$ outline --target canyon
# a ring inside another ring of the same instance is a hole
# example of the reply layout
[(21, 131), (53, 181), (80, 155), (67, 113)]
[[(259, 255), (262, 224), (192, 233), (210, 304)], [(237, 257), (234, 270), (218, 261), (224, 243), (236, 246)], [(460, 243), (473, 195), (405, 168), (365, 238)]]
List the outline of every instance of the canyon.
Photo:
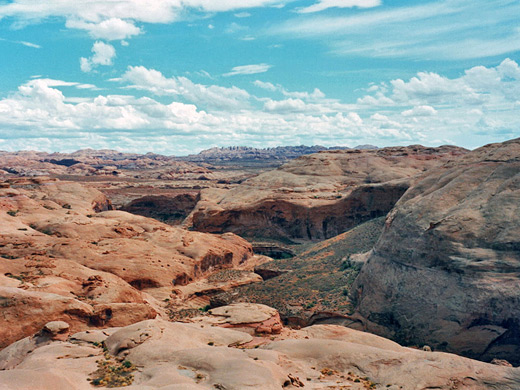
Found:
[(115, 326), (128, 325), (139, 320), (156, 317), (157, 311), (164, 310), (164, 300), (172, 300), (172, 288), (179, 288), (217, 271), (242, 266), (255, 258), (248, 242), (233, 234), (213, 235), (188, 231), (161, 223), (155, 220), (111, 209), (111, 204), (101, 192), (74, 183), (49, 180), (42, 178), (22, 178), (2, 183), (0, 191), (0, 231), (2, 239), (0, 245), (0, 291), (2, 310), (2, 326), (0, 330), (0, 348), (42, 327), (48, 318), (68, 320), (73, 330), (84, 330), (91, 326)]
[[(519, 342), (520, 186), (520, 138), (470, 151), (450, 145), (434, 148), (419, 146), (326, 150), (311, 155), (261, 158), (246, 163), (238, 157), (210, 159), (224, 151), (207, 152), (208, 160), (194, 161), (151, 154), (141, 155), (107, 151), (82, 150), (74, 153), (0, 152), (0, 386), (13, 390), (18, 382), (27, 388), (46, 389), (55, 381), (57, 388), (92, 388), (93, 373), (104, 371), (97, 361), (105, 359), (119, 368), (123, 385), (134, 389), (277, 388), (427, 389), (515, 389), (519, 386)], [(54, 367), (38, 384), (38, 371)], [(265, 372), (258, 377), (245, 374), (253, 370)]]

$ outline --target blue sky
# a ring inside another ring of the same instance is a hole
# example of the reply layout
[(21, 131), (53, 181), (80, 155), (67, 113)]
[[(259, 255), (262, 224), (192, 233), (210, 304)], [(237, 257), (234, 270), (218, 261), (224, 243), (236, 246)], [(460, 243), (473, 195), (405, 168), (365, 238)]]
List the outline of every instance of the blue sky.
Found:
[(445, 0), (435, 1), (347, 0), (110, 0), (0, 0), (0, 150), (20, 150), (71, 151), (87, 147), (183, 155), (214, 146), (246, 145), (259, 147), (305, 144), (352, 146), (367, 143), (383, 146), (421, 143), (425, 145), (455, 144), (471, 148), (520, 136), (520, 1)]

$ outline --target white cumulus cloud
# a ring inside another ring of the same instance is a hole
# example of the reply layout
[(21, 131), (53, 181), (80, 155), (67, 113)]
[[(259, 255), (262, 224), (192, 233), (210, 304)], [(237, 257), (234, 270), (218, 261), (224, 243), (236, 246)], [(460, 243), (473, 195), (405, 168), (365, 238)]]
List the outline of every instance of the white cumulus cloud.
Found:
[(319, 100), (325, 98), (325, 94), (320, 90), (316, 88), (310, 93), (305, 91), (301, 92), (297, 91), (289, 91), (282, 86), (278, 84), (276, 85), (269, 82), (265, 82), (258, 80), (254, 80), (253, 84), (258, 87), (272, 92), (279, 92), (285, 96), (291, 98), (301, 99), (308, 100)]
[(413, 117), (422, 116), (432, 116), (437, 114), (437, 110), (434, 108), (430, 106), (424, 105), (420, 106), (417, 106), (411, 109), (403, 111), (402, 114), (404, 116), (415, 116)]
[(287, 100), (278, 101), (268, 100), (264, 105), (264, 109), (269, 112), (285, 112), (283, 113), (292, 112), (303, 112), (307, 110), (306, 104), (300, 99), (285, 99)]
[(86, 58), (82, 57), (80, 60), (80, 67), (83, 72), (89, 72), (96, 67), (101, 65), (104, 66), (108, 66), (113, 64), (113, 59), (115, 58), (116, 54), (115, 48), (111, 45), (100, 41), (96, 41), (93, 45), (91, 50), (93, 54), (90, 58)]
[[(0, 100), (0, 148), (8, 150), (26, 149), (73, 150), (88, 145), (95, 148), (116, 148), (124, 150), (172, 153), (193, 152), (207, 147), (229, 145), (273, 146), (287, 144), (353, 145), (363, 143), (386, 145), (417, 143), (431, 145), (454, 143), (468, 147), (519, 137), (520, 119), (518, 115), (520, 90), (520, 68), (514, 60), (506, 59), (493, 67), (476, 66), (453, 78), (426, 71), (407, 80), (399, 79), (378, 84), (369, 84), (368, 95), (360, 98), (363, 103), (348, 104), (324, 97), (322, 93), (309, 92), (301, 98), (284, 94), (295, 94), (280, 85), (265, 81), (254, 82), (255, 86), (284, 96), (280, 100), (255, 96), (240, 88), (197, 84), (185, 77), (167, 77), (158, 71), (139, 66), (130, 68), (118, 79), (126, 94), (101, 94), (89, 97), (76, 89), (96, 87), (76, 82), (58, 80), (36, 76)], [(140, 91), (137, 98), (130, 93), (136, 89)]]
[(115, 40), (122, 40), (127, 39), (142, 33), (141, 29), (130, 22), (117, 18), (111, 18), (98, 23), (90, 23), (83, 20), (74, 19), (66, 21), (66, 27), (88, 31), (90, 36), (95, 39), (103, 39), (108, 41)]
[(181, 97), (193, 103), (220, 109), (225, 108), (229, 109), (234, 108), (247, 107), (250, 96), (248, 92), (242, 89), (235, 87), (223, 87), (215, 85), (206, 86), (202, 84), (198, 84), (185, 77), (175, 77), (167, 78), (161, 72), (141, 66), (130, 66), (120, 80), (129, 84), (128, 88), (131, 88), (149, 91), (157, 95), (169, 95)]

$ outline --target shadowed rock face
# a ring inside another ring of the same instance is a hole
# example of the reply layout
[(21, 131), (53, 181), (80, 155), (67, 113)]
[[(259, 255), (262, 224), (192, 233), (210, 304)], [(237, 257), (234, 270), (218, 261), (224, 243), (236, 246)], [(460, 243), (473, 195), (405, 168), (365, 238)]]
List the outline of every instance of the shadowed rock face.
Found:
[(484, 360), (503, 358), (520, 365), (520, 138), (505, 143), (487, 145), (468, 154), (459, 160), (434, 170), (408, 190), (387, 218), (385, 230), (357, 279), (354, 287), (357, 309), (367, 320), (368, 329), (404, 343), (427, 344), (437, 348)]
[(120, 209), (135, 214), (156, 219), (169, 224), (179, 224), (188, 216), (195, 206), (199, 199), (199, 196), (195, 194), (181, 194), (173, 197), (165, 196), (147, 196), (134, 200)]
[(359, 150), (329, 151), (301, 157), (275, 170), (264, 173), (227, 192), (202, 191), (201, 200), (188, 220), (195, 230), (214, 233), (231, 232), (248, 237), (282, 239), (313, 240), (331, 238), (365, 221), (386, 215), (407, 189), (416, 176), (441, 163), (464, 154), (466, 150), (455, 147), (426, 148), (421, 146), (396, 147), (374, 150)]
[(365, 221), (386, 215), (408, 188), (408, 184), (404, 182), (381, 185), (361, 186), (353, 190), (346, 198), (327, 204), (310, 207), (287, 200), (274, 200), (270, 199), (238, 210), (225, 210), (208, 218), (200, 213), (195, 214), (193, 221), (195, 229), (200, 231), (216, 233), (227, 231), (243, 235), (247, 237), (262, 237), (273, 238), (284, 237), (307, 240), (317, 240), (331, 238)]

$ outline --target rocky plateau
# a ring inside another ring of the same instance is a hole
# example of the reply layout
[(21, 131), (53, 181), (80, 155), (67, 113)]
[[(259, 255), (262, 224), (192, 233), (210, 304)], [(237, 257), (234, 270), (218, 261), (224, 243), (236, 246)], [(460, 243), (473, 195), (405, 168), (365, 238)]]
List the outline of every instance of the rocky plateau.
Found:
[[(156, 220), (114, 210), (106, 197), (98, 191), (75, 183), (36, 178), (21, 178), (2, 183), (0, 190), (0, 330), (0, 349), (40, 328), (50, 319), (67, 321), (75, 332), (91, 327), (122, 326), (155, 316), (166, 308), (166, 302), (189, 301), (190, 296), (183, 296), (182, 287), (192, 282), (200, 281), (212, 274), (227, 269), (246, 268), (249, 262), (252, 268), (259, 263), (248, 242), (233, 234), (213, 235), (188, 231), (161, 223)], [(242, 278), (245, 282), (258, 281), (259, 276), (250, 271), (251, 277)], [(212, 283), (206, 283), (205, 289), (216, 288)]]
[[(240, 157), (221, 157), (226, 153), (257, 153), (251, 148), (207, 151), (207, 160), (194, 162), (151, 154), (143, 155), (87, 150), (68, 154), (31, 152), (0, 153), (0, 390), (85, 389), (119, 387), (144, 390), (203, 389), (388, 389), (393, 390), (520, 389), (520, 361), (520, 138), (470, 151), (452, 146), (433, 148), (418, 146), (324, 151), (291, 159), (277, 168), (272, 157)], [(222, 165), (207, 163), (215, 155)]]
[(0, 387), (6, 390), (88, 390), (98, 387), (124, 388), (139, 390), (185, 390), (222, 389), (233, 390), (256, 389), (270, 390), (287, 388), (367, 390), (365, 389), (411, 390), (428, 389), (451, 390), (463, 389), (486, 390), (490, 389), (513, 390), (520, 386), (520, 369), (501, 365), (484, 363), (445, 353), (405, 348), (381, 337), (334, 325), (318, 325), (299, 330), (287, 329), (282, 326), (276, 311), (264, 305), (238, 304), (212, 310), (205, 316), (195, 318), (183, 323), (153, 319), (141, 321), (129, 326), (86, 331), (77, 333), (71, 332), (66, 322), (52, 322), (44, 325), (42, 330), (0, 351)]

